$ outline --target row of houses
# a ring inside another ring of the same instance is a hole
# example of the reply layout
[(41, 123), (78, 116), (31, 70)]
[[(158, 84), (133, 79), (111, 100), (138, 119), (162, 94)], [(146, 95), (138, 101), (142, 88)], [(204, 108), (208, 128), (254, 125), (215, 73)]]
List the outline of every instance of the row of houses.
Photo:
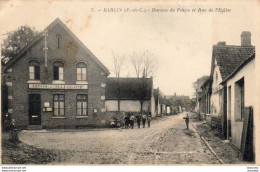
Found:
[(32, 42), (27, 45), (14, 57), (6, 64), (2, 68), (2, 107), (3, 121), (7, 117), (6, 114), (14, 120), (18, 128), (49, 128), (89, 126), (104, 126), (108, 124), (111, 117), (120, 114), (117, 112), (128, 113), (151, 113), (153, 117), (172, 114), (180, 112), (179, 104), (167, 98), (159, 89), (153, 89), (153, 78), (116, 78), (108, 77), (110, 72), (88, 48), (74, 35), (60, 19), (56, 19), (39, 34)]
[(230, 140), (232, 144), (239, 148), (243, 153), (247, 149), (254, 153), (253, 130), (253, 124), (252, 120), (253, 116), (253, 110), (255, 106), (255, 70), (255, 47), (251, 45), (251, 33), (245, 30), (241, 35), (241, 46), (226, 45), (226, 42), (220, 42), (216, 45), (213, 45), (211, 68), (210, 76), (197, 91), (197, 102), (196, 106), (198, 113), (202, 115), (202, 119), (206, 120), (208, 125), (221, 129), (225, 138)]

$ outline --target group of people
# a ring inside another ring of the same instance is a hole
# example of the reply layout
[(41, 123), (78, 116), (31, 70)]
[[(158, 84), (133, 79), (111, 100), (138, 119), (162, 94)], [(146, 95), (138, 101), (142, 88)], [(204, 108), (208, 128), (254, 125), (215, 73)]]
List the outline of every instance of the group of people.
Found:
[(147, 121), (148, 128), (150, 128), (151, 117), (151, 113), (147, 114), (149, 115), (144, 114), (140, 115), (142, 114), (138, 114), (136, 117), (132, 114), (129, 114), (125, 116), (124, 120), (125, 124), (125, 128), (129, 128), (129, 124), (132, 129), (134, 128), (135, 118), (137, 123), (137, 125), (139, 129), (141, 125), (141, 121), (144, 129)]

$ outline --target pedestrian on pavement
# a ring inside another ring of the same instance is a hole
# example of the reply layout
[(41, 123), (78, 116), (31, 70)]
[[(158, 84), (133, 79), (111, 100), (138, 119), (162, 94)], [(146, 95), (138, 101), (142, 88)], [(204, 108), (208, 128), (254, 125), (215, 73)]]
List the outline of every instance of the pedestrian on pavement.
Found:
[(148, 128), (150, 128), (151, 117), (151, 113), (149, 111), (149, 114), (147, 118)]
[(142, 120), (143, 128), (145, 128), (145, 125), (147, 116), (144, 114), (142, 116)]
[(186, 120), (185, 121), (187, 129), (189, 129), (189, 118), (188, 113), (186, 113), (186, 117), (182, 118)]
[(132, 130), (134, 127), (134, 120), (135, 118), (133, 114), (132, 114), (130, 118), (130, 123)]
[(141, 117), (139, 113), (136, 117), (137, 121), (137, 125), (139, 129), (140, 127), (141, 121)]

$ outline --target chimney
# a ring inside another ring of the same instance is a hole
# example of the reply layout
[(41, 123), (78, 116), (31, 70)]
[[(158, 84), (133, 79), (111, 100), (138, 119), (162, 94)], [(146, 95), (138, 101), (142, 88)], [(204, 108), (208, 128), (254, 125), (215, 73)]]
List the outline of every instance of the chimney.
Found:
[(226, 46), (226, 42), (218, 42), (217, 46)]
[(241, 35), (241, 46), (251, 46), (251, 33), (248, 31), (243, 31)]

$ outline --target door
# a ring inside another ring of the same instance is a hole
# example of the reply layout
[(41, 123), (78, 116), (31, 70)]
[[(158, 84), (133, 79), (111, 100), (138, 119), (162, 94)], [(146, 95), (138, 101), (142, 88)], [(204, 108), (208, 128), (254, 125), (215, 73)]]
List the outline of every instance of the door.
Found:
[(28, 98), (29, 100), (29, 124), (32, 125), (41, 125), (41, 95), (39, 94), (29, 94)]
[(225, 138), (228, 138), (227, 133), (228, 129), (227, 128), (227, 86), (224, 86), (224, 100), (223, 113), (224, 111), (223, 120), (222, 131), (224, 135)]

